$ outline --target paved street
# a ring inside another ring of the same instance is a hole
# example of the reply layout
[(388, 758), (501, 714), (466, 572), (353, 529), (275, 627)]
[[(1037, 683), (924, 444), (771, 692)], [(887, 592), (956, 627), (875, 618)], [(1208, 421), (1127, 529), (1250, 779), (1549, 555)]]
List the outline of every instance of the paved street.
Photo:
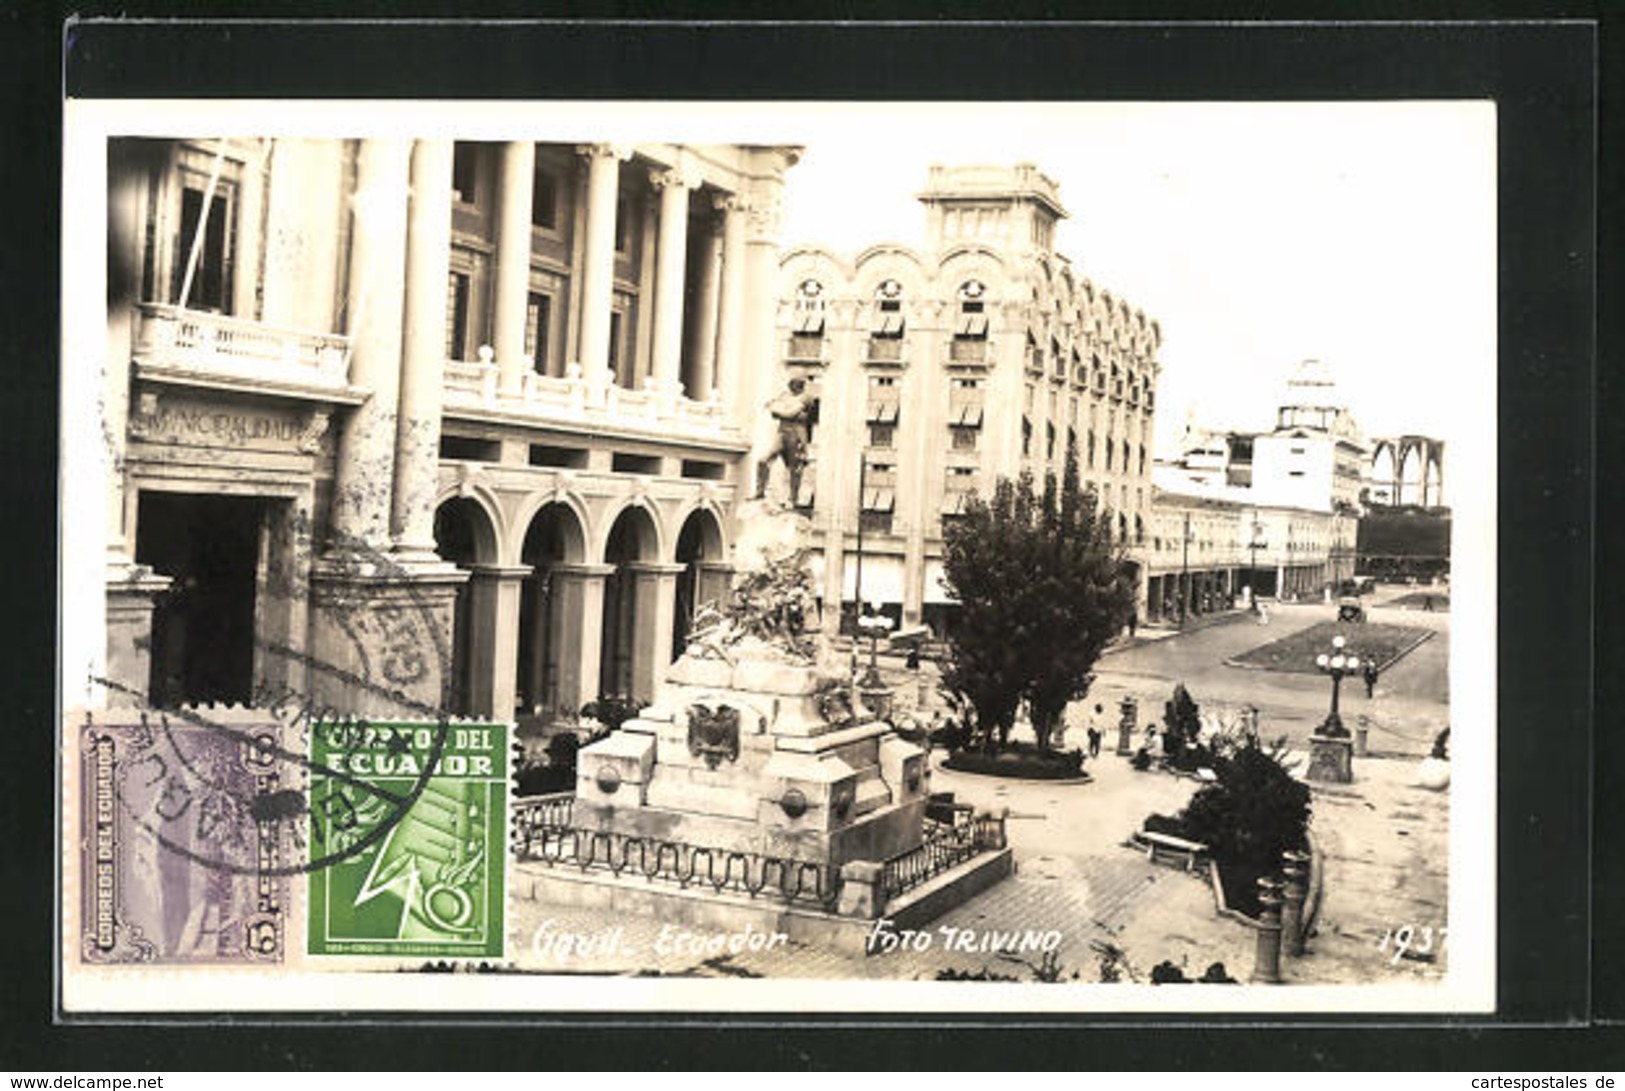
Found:
[[(1250, 703), (1261, 710), (1261, 729), (1267, 739), (1285, 734), (1298, 747), (1327, 715), (1331, 683), (1324, 676), (1248, 669), (1229, 665), (1224, 661), (1252, 648), (1335, 617), (1334, 605), (1315, 603), (1271, 607), (1268, 626), (1240, 613), (1188, 634), (1162, 635), (1108, 653), (1097, 667), (1097, 681), (1088, 703), (1104, 703), (1111, 723), (1116, 723), (1115, 703), (1127, 693), (1140, 701), (1140, 720), (1158, 719), (1175, 683), (1182, 681), (1201, 707), (1229, 716)], [(1371, 725), (1370, 746), (1373, 752), (1423, 756), (1430, 750), (1434, 736), (1447, 725), (1449, 614), (1388, 607), (1382, 603), (1407, 589), (1395, 587), (1366, 600), (1371, 621), (1433, 629), (1433, 635), (1383, 673), (1372, 698), (1368, 700), (1358, 678), (1344, 681), (1340, 711), (1351, 729), (1363, 715)]]

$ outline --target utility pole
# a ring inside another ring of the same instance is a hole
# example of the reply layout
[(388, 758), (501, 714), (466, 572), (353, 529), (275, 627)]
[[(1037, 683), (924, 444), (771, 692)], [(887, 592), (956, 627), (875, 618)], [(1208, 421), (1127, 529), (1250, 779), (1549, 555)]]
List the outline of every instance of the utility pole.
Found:
[[(868, 459), (866, 450), (860, 449), (860, 469), (859, 496), (856, 544), (855, 601), (857, 618), (862, 618), (864, 605), (863, 590), (864, 536), (864, 518)], [(856, 640), (857, 630), (853, 633)]]
[(1186, 511), (1183, 520), (1181, 586), (1179, 626), (1184, 627), (1189, 610), (1190, 591), (1188, 569), (1188, 549), (1191, 537), (1190, 520), (1190, 513)]

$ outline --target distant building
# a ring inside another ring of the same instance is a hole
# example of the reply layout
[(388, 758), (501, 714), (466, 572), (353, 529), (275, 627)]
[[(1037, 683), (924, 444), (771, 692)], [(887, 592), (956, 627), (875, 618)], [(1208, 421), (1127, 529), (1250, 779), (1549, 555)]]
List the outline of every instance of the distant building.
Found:
[(1142, 554), (1150, 502), (1150, 465), (1161, 330), (1157, 322), (1078, 272), (1053, 248), (1054, 226), (1065, 215), (1056, 184), (1032, 165), (933, 167), (921, 194), (928, 229), (922, 249), (880, 243), (849, 257), (813, 245), (790, 248), (781, 259), (779, 332), (783, 376), (810, 379), (821, 397), (810, 465), (795, 503), (811, 518), (828, 628), (855, 612), (862, 540), (862, 595), (907, 627), (925, 624), (940, 632), (955, 608), (941, 585), (943, 528), (963, 512), (969, 496), (989, 493), (998, 477), (1060, 470), (1067, 450), (1075, 450), (1083, 482), (1095, 488), (1117, 539), (1131, 543), (1135, 578), (1144, 594)]
[(1374, 439), (1363, 496), (1366, 511), (1361, 521), (1358, 546), (1361, 573), (1388, 579), (1429, 579), (1449, 573), (1451, 513), (1444, 500), (1444, 442), (1417, 434)]
[(1277, 412), (1276, 428), (1266, 433), (1202, 430), (1190, 422), (1176, 452), (1155, 462), (1151, 550), (1148, 555), (1147, 617), (1156, 622), (1206, 610), (1244, 594), (1295, 597), (1320, 595), (1354, 576), (1364, 442), (1351, 415), (1339, 402), (1330, 374), (1319, 361), (1306, 360), (1295, 370)]
[(1418, 435), (1375, 438), (1371, 443), (1371, 457), (1366, 469), (1362, 502), (1369, 506), (1412, 506), (1431, 508), (1444, 506), (1444, 444), (1442, 440)]
[[(108, 675), (158, 707), (204, 701), (249, 702), (258, 686), (298, 685), (341, 712), (367, 712), (370, 693), (346, 682), (391, 661), (386, 621), (405, 595), (434, 621), (431, 642), (447, 651), (449, 679), (429, 651), (401, 685), (410, 696), (459, 713), (501, 717), (569, 712), (607, 692), (648, 699), (680, 645), (694, 605), (726, 586), (734, 501), (764, 387), (758, 362), (772, 356), (778, 195), (798, 149), (732, 145), (479, 143), (404, 139), (316, 140), (112, 140), (108, 154), (111, 291), (106, 417), (113, 457), (108, 583)], [(390, 562), (391, 572), (348, 563), (346, 541)]]

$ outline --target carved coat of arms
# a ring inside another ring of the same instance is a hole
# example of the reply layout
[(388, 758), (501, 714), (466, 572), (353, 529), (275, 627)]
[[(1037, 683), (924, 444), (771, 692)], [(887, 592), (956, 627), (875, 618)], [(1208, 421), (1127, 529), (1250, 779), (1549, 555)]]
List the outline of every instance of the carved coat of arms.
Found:
[(725, 757), (730, 762), (736, 761), (740, 751), (740, 717), (737, 708), (721, 705), (714, 709), (702, 704), (695, 704), (688, 707), (688, 749), (692, 755), (703, 758), (709, 768), (715, 769)]

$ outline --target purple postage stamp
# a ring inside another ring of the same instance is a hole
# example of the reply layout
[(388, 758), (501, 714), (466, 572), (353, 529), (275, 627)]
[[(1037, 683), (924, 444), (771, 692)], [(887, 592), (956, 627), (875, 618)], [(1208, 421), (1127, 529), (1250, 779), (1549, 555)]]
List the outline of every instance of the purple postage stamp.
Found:
[(283, 726), (267, 714), (229, 725), (184, 714), (132, 710), (126, 717), (85, 724), (80, 730), (80, 795), (81, 953), (85, 963), (235, 964), (283, 960), (293, 872), (297, 871), (299, 815), (303, 811), (301, 770), (284, 760)]

